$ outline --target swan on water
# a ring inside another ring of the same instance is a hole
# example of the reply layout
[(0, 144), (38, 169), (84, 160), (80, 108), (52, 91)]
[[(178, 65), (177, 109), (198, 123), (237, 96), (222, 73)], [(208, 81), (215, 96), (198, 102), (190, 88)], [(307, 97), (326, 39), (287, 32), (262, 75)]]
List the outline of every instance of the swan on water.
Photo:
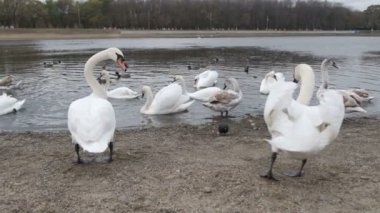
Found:
[(88, 59), (84, 68), (84, 74), (87, 84), (92, 88), (92, 93), (88, 96), (76, 100), (71, 103), (68, 110), (68, 128), (70, 131), (72, 137), (72, 141), (75, 145), (75, 150), (77, 154), (77, 162), (82, 163), (79, 153), (79, 148), (81, 147), (86, 151), (93, 153), (100, 153), (105, 151), (108, 147), (110, 151), (109, 163), (112, 161), (113, 147), (113, 140), (116, 123), (115, 114), (113, 107), (107, 99), (107, 95), (106, 91), (97, 81), (93, 74), (93, 69), (99, 62), (107, 60), (113, 60), (119, 65), (122, 70), (126, 71), (127, 68), (123, 54), (118, 48), (110, 48), (97, 53)]
[(184, 94), (181, 86), (177, 83), (172, 83), (169, 85), (164, 87), (157, 92), (154, 97), (152, 90), (149, 86), (143, 86), (142, 91), (142, 97), (146, 96), (146, 102), (140, 110), (141, 114), (147, 114), (151, 115), (158, 114), (170, 114), (185, 111), (193, 104), (194, 100), (189, 99), (188, 95)]
[[(119, 87), (108, 91), (109, 86), (111, 82), (111, 78), (108, 71), (103, 69), (101, 72), (101, 74), (98, 78), (98, 81), (102, 83), (107, 92), (107, 96), (110, 98), (117, 99), (133, 99), (139, 97), (138, 92), (134, 91), (131, 89), (127, 87)], [(101, 78), (104, 77), (104, 79)]]
[(232, 89), (218, 91), (211, 96), (207, 102), (201, 103), (205, 106), (216, 112), (220, 112), (222, 117), (224, 112), (226, 117), (228, 116), (228, 112), (234, 108), (241, 102), (242, 98), (242, 92), (238, 83), (236, 79), (232, 78), (229, 78), (225, 80), (225, 87), (226, 89), (227, 85), (231, 85)]
[[(369, 96), (369, 94), (367, 90), (363, 89), (348, 89), (344, 90), (342, 89), (338, 89), (340, 90), (336, 90), (343, 96), (344, 104), (346, 108), (346, 112), (362, 112), (366, 113), (366, 109), (365, 111), (361, 106), (363, 102), (367, 102), (371, 101), (374, 97)], [(324, 59), (321, 64), (321, 68), (322, 82), (324, 88), (327, 89), (329, 82), (328, 67), (332, 66), (333, 67), (338, 69), (338, 67), (336, 63), (333, 59)]]
[(302, 161), (301, 167), (297, 172), (288, 174), (289, 176), (298, 177), (303, 176), (303, 170), (308, 158), (320, 152), (337, 137), (341, 127), (345, 112), (343, 101), (343, 96), (338, 92), (334, 90), (327, 90), (322, 87), (317, 96), (319, 100), (319, 105), (315, 106), (308, 106), (313, 93), (314, 83), (314, 76), (312, 68), (308, 65), (304, 64), (297, 66), (294, 74), (295, 82), (301, 81), (301, 87), (299, 96), (296, 102), (293, 98), (293, 94), (297, 86), (294, 82), (277, 81), (273, 86), (266, 100), (264, 111), (264, 119), (269, 131), (271, 135), (271, 139), (266, 141), (271, 145), (272, 156), (269, 170), (260, 177), (276, 180), (272, 174), (273, 165), (277, 157), (278, 152), (282, 151), (288, 154), (292, 158), (297, 159)]
[(218, 92), (223, 90), (217, 87), (210, 87), (206, 88), (190, 93), (187, 90), (187, 89), (184, 78), (182, 76), (178, 75), (177, 74), (174, 78), (174, 81), (179, 83), (181, 85), (183, 93), (183, 95), (185, 95), (190, 96), (188, 97), (197, 101), (204, 102), (208, 102), (212, 96), (213, 96)]
[(7, 113), (16, 112), (20, 110), (20, 109), (23, 105), (25, 101), (25, 99), (24, 99), (20, 101), (15, 98), (10, 96), (5, 93), (3, 93), (0, 97), (0, 115), (9, 114)]
[(218, 72), (211, 70), (207, 70), (203, 72), (194, 77), (194, 87), (196, 87), (198, 89), (214, 86), (216, 85), (218, 76)]

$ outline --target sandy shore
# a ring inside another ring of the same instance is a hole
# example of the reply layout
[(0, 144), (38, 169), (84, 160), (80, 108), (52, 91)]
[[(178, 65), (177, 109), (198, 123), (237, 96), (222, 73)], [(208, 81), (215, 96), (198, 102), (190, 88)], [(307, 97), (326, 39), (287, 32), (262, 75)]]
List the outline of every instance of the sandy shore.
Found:
[(110, 163), (103, 163), (108, 152), (101, 155), (82, 154), (86, 159), (95, 159), (96, 162), (80, 165), (75, 164), (75, 153), (68, 132), (52, 133), (0, 133), (0, 183), (1, 187), (0, 200), (0, 209), (4, 212), (165, 212), (377, 212), (380, 208), (380, 149), (378, 125), (380, 120), (365, 118), (354, 118), (346, 119), (338, 139), (316, 158), (310, 159), (305, 168), (306, 176), (299, 178), (292, 178), (282, 175), (286, 171), (299, 168), (300, 162), (288, 159), (281, 154), (274, 170), (279, 182), (272, 182), (260, 178), (259, 174), (266, 170), (270, 159), (270, 148), (263, 139), (269, 137), (262, 117), (249, 117), (240, 121), (229, 121), (230, 131), (227, 136), (219, 136), (216, 132), (217, 122), (198, 126), (183, 125), (172, 127), (117, 131), (114, 161)]
[(27, 40), (50, 39), (75, 39), (108, 38), (183, 38), (206, 37), (252, 37), (275, 36), (380, 36), (380, 32), (371, 32), (356, 33), (353, 31), (263, 31), (241, 30), (222, 31), (216, 30), (211, 31), (193, 30), (174, 31), (170, 30), (120, 30), (98, 29), (17, 29), (9, 30), (0, 29), (0, 41), (17, 40)]

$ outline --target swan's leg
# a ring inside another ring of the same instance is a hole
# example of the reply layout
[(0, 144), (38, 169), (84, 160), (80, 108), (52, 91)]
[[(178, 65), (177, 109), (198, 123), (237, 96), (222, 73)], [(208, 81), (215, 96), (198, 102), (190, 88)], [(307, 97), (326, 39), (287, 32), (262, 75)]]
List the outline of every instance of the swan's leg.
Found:
[(304, 172), (303, 169), (307, 161), (307, 159), (303, 159), (305, 160), (302, 160), (302, 164), (300, 170), (297, 172), (292, 172), (286, 173), (287, 176), (294, 177), (299, 177), (303, 176)]
[(225, 114), (226, 117), (228, 117), (228, 111), (226, 111)]
[(260, 175), (261, 177), (266, 178), (268, 179), (277, 181), (278, 180), (274, 178), (272, 171), (273, 166), (275, 161), (277, 157), (277, 153), (275, 152), (273, 152), (271, 158), (271, 162), (269, 170), (268, 169), (267, 173)]
[(113, 153), (113, 142), (110, 142), (108, 146), (110, 151), (110, 156), (108, 161), (111, 162), (113, 161), (113, 157), (112, 159)]
[(221, 111), (221, 117), (223, 117), (223, 111)]
[(75, 149), (77, 156), (77, 163), (80, 164), (83, 162), (81, 161), (79, 153), (80, 149), (79, 144), (75, 144)]

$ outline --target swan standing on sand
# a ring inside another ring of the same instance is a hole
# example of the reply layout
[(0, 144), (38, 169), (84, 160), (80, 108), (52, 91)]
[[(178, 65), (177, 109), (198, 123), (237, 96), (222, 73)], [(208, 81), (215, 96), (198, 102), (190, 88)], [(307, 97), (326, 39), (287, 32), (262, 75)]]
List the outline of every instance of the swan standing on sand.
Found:
[(109, 48), (94, 55), (85, 63), (84, 74), (87, 84), (92, 88), (92, 94), (83, 98), (76, 100), (70, 104), (68, 112), (68, 127), (70, 131), (77, 155), (77, 162), (82, 163), (79, 153), (79, 145), (86, 151), (93, 153), (97, 153), (104, 152), (109, 146), (110, 152), (109, 162), (112, 162), (113, 146), (113, 138), (116, 124), (115, 113), (112, 105), (107, 99), (106, 90), (98, 83), (93, 75), (93, 68), (100, 62), (106, 60), (113, 60), (120, 66), (122, 70), (126, 71), (127, 67), (123, 54), (118, 48)]
[(225, 87), (223, 88), (226, 88), (228, 84), (232, 85), (232, 89), (224, 90), (219, 91), (209, 98), (208, 102), (202, 104), (207, 107), (217, 112), (221, 112), (221, 117), (223, 117), (223, 112), (225, 112), (225, 116), (227, 117), (228, 116), (228, 112), (234, 108), (241, 102), (242, 98), (242, 92), (236, 79), (232, 78), (228, 78), (225, 82)]
[(7, 113), (16, 112), (20, 110), (20, 109), (23, 105), (25, 101), (25, 99), (20, 101), (19, 102), (16, 98), (9, 96), (5, 93), (3, 93), (1, 97), (0, 95), (0, 115), (9, 114)]
[(119, 87), (115, 89), (108, 91), (109, 86), (111, 81), (110, 78), (109, 72), (108, 71), (103, 69), (101, 72), (101, 75), (98, 77), (98, 81), (101, 81), (102, 76), (103, 77), (105, 78), (104, 87), (105, 88), (107, 92), (107, 96), (110, 98), (119, 99), (131, 99), (136, 98), (138, 97), (138, 93), (135, 91), (134, 91), (127, 87)]
[[(369, 96), (369, 92), (363, 89), (348, 89), (346, 90), (337, 90), (343, 97), (345, 107), (347, 112), (362, 112), (366, 113), (366, 109), (365, 111), (361, 106), (362, 102), (368, 102), (374, 98), (374, 97)], [(324, 59), (321, 64), (321, 71), (323, 88), (327, 89), (329, 84), (328, 79), (328, 67), (330, 66), (334, 67), (338, 69), (338, 66), (337, 66), (335, 61), (331, 59)]]
[(206, 70), (208, 71), (205, 71), (196, 76), (195, 75), (194, 82), (194, 87), (196, 87), (198, 89), (214, 86), (215, 86), (217, 82), (218, 74), (216, 71), (210, 70)]
[(273, 85), (274, 84), (278, 81), (285, 81), (285, 78), (283, 74), (279, 72), (272, 71), (268, 73), (267, 73), (264, 78), (261, 82), (260, 86), (260, 90), (259, 90), (261, 94), (265, 94), (265, 95), (269, 94), (270, 91)]
[(210, 87), (202, 89), (192, 93), (188, 93), (184, 78), (182, 76), (178, 75), (177, 74), (174, 78), (174, 81), (179, 81), (179, 83), (182, 87), (183, 95), (185, 95), (189, 96), (189, 98), (202, 102), (208, 102), (212, 96), (213, 96), (218, 92), (223, 90), (217, 87)]
[(292, 174), (287, 174), (290, 176), (299, 177), (303, 175), (303, 169), (309, 157), (316, 154), (322, 150), (337, 137), (345, 114), (344, 109), (343, 98), (341, 94), (334, 90), (320, 90), (318, 97), (320, 104), (316, 106), (307, 106), (313, 93), (314, 83), (312, 69), (310, 66), (304, 64), (296, 66), (295, 75), (295, 82), (299, 81), (302, 74), (302, 81), (300, 94), (296, 102), (292, 97), (297, 85), (291, 82), (286, 82), (280, 81), (275, 84), (270, 92), (265, 105), (264, 114), (264, 120), (272, 137), (268, 142), (271, 146), (272, 154), (271, 163), (268, 172), (261, 176), (272, 180), (276, 180), (273, 175), (272, 170), (278, 152), (283, 151), (289, 154), (291, 158), (302, 160), (302, 164), (299, 171)]
[(194, 100), (189, 99), (189, 97), (183, 93), (182, 87), (178, 83), (173, 83), (163, 88), (154, 96), (150, 87), (148, 86), (143, 86), (142, 91), (142, 97), (146, 96), (147, 99), (145, 105), (139, 110), (143, 114), (147, 114), (151, 115), (158, 114), (169, 114), (176, 113), (184, 111), (193, 104)]

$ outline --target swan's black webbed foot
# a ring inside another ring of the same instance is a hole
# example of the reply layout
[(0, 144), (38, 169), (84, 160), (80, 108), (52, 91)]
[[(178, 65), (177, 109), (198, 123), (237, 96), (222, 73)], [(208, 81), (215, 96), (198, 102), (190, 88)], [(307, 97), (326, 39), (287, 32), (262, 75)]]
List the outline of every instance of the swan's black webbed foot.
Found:
[(273, 152), (271, 158), (271, 162), (268, 172), (264, 174), (260, 175), (263, 178), (270, 179), (268, 180), (279, 181), (275, 178), (274, 177), (272, 171), (273, 166), (275, 161), (277, 157), (277, 153), (275, 152)]
[(276, 179), (273, 175), (272, 171), (270, 169), (268, 172), (264, 174), (260, 174), (260, 177), (275, 181), (278, 181), (278, 179)]
[(78, 164), (82, 164), (83, 162), (80, 157), (79, 151), (80, 149), (79, 144), (75, 144), (75, 150), (77, 154), (77, 162)]
[(113, 160), (113, 142), (110, 142), (108, 146), (110, 151), (110, 155), (108, 161), (110, 164)]

